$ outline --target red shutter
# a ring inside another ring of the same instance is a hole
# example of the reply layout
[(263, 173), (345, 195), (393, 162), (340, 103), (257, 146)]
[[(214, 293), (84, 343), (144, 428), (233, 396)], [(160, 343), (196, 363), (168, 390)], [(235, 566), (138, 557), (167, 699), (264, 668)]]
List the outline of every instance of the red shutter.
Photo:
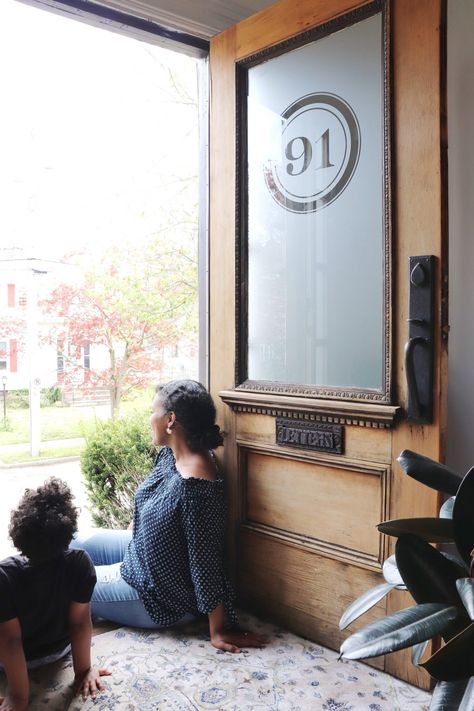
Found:
[(8, 284), (8, 307), (15, 307), (15, 284)]
[(10, 360), (10, 373), (17, 372), (17, 339), (10, 339), (10, 354), (9, 352)]

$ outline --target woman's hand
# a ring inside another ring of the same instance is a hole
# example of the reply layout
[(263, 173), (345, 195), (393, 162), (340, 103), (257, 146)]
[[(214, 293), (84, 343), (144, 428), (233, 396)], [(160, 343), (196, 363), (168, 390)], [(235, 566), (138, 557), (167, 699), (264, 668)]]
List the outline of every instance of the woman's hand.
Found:
[[(112, 674), (113, 673), (106, 669), (99, 669), (95, 667), (91, 667), (86, 673), (79, 678), (76, 676), (74, 680), (74, 691), (75, 695), (81, 694), (84, 701), (89, 696), (93, 699), (97, 697), (97, 692), (103, 692), (105, 689), (105, 685), (101, 682), (100, 677)], [(1, 708), (0, 706), (0, 711), (4, 711)]]
[(267, 641), (266, 637), (251, 632), (239, 631), (225, 631), (227, 632), (216, 633), (211, 636), (211, 644), (216, 648), (225, 651), (235, 653), (241, 652), (241, 649), (247, 647), (255, 647), (260, 648), (266, 645)]

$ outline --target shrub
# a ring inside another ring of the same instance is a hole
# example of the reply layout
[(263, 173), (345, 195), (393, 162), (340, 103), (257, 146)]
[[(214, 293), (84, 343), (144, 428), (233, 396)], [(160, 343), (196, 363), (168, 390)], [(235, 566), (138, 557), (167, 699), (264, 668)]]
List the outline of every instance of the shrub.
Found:
[(7, 407), (13, 409), (25, 409), (29, 408), (29, 389), (20, 389), (18, 390), (12, 390), (8, 391), (6, 396), (7, 402)]
[(87, 491), (92, 507), (92, 515), (94, 523), (99, 526), (113, 528), (126, 528), (133, 517), (133, 499), (135, 490), (151, 470), (156, 451), (152, 444), (149, 429), (148, 416), (136, 413), (127, 417), (104, 422), (98, 421), (94, 430), (86, 435), (86, 445), (81, 455), (81, 466), (86, 482)]
[(55, 404), (56, 402), (61, 401), (61, 389), (57, 386), (53, 386), (46, 388), (41, 391), (41, 395), (45, 402), (45, 406), (50, 406)]

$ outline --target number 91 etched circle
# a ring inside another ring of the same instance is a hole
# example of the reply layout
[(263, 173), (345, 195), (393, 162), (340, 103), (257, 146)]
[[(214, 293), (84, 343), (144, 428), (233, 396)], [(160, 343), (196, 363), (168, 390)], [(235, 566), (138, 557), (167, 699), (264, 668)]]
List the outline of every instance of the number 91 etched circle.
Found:
[(267, 187), (274, 199), (289, 212), (302, 213), (314, 212), (329, 205), (344, 191), (354, 174), (359, 158), (361, 141), (359, 124), (356, 115), (348, 103), (336, 95), (327, 93), (312, 93), (296, 100), (282, 114), (282, 159), (278, 162), (269, 161), (264, 167), (264, 176)]

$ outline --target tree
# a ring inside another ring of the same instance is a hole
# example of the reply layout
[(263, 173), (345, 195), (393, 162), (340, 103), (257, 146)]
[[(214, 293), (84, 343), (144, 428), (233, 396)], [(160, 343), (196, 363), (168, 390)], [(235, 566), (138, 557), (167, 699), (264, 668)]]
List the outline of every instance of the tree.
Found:
[[(60, 284), (41, 305), (45, 312), (58, 318), (43, 337), (52, 344), (63, 343), (64, 384), (77, 383), (79, 373), (83, 387), (105, 387), (109, 388), (112, 417), (117, 414), (122, 396), (131, 388), (142, 387), (161, 370), (163, 347), (177, 342), (184, 332), (192, 338), (197, 333), (197, 259), (193, 252), (195, 248), (188, 239), (172, 240), (173, 248), (163, 245), (163, 235), (143, 245), (118, 248), (103, 253), (97, 263), (86, 270), (82, 284)], [(87, 344), (106, 347), (109, 364), (104, 368), (85, 368), (80, 359), (81, 348)]]

